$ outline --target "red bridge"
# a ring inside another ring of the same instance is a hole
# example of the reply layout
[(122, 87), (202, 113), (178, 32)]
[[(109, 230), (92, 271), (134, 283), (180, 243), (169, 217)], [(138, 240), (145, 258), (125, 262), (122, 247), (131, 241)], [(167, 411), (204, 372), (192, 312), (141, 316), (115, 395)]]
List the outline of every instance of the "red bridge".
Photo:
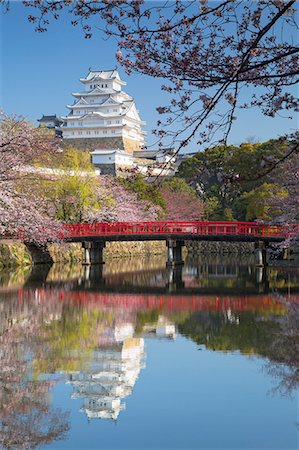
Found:
[[(65, 224), (59, 238), (72, 242), (81, 242), (84, 250), (84, 264), (103, 264), (103, 250), (107, 241), (131, 241), (162, 240), (166, 241), (168, 250), (167, 265), (182, 264), (182, 248), (187, 240), (236, 241), (255, 242), (257, 259), (257, 266), (266, 266), (266, 248), (270, 242), (281, 242), (299, 233), (299, 225), (271, 225), (254, 222), (113, 222), (109, 223), (95, 223)], [(30, 243), (26, 243), (34, 262), (50, 261), (45, 251)]]
[(291, 237), (299, 232), (299, 225), (271, 225), (253, 222), (117, 222), (111, 223), (87, 223), (71, 225), (65, 225), (62, 237), (69, 241), (81, 241), (84, 249), (85, 264), (102, 263), (102, 259), (103, 249), (107, 241), (125, 241), (166, 240), (168, 251), (168, 264), (173, 265), (182, 263), (182, 247), (186, 240), (236, 241), (256, 242), (257, 265), (262, 266), (266, 265), (266, 248), (269, 242), (279, 242)]
[(254, 222), (113, 222), (109, 223), (86, 223), (71, 225), (65, 225), (65, 233), (63, 237), (69, 240), (77, 240), (101, 238), (105, 240), (164, 240), (170, 237), (186, 239), (213, 240), (222, 240), (255, 241), (260, 239), (271, 241), (280, 241), (292, 236), (299, 231), (299, 225), (271, 225)]
[[(269, 295), (229, 296), (217, 295), (219, 296), (201, 295), (190, 296), (184, 295), (174, 296), (170, 295), (134, 294), (109, 293), (105, 292), (69, 291), (62, 289), (48, 289), (44, 288), (32, 289), (24, 289), (22, 288), (18, 290), (18, 305), (20, 306), (24, 303), (31, 303), (33, 299), (37, 299), (40, 304), (45, 303), (49, 306), (52, 301), (59, 303), (67, 303), (92, 308), (97, 307), (136, 311), (154, 310), (165, 311), (207, 311), (222, 312), (230, 310), (234, 312), (249, 311), (262, 313), (267, 311), (273, 314), (285, 314), (286, 310), (286, 304), (280, 301), (276, 297)], [(294, 296), (288, 297), (289, 304), (298, 302), (298, 297)]]

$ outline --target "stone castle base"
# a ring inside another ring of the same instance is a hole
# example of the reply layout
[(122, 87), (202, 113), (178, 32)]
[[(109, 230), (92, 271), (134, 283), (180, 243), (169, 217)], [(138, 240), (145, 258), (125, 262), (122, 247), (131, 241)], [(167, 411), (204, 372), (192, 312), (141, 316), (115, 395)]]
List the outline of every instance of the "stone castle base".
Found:
[(115, 176), (123, 178), (127, 177), (131, 172), (132, 166), (121, 165), (115, 164), (94, 164), (95, 168), (100, 170), (101, 175), (108, 175)]
[(105, 149), (109, 150), (114, 149), (118, 149), (123, 150), (131, 154), (135, 151), (141, 150), (141, 146), (140, 142), (129, 138), (123, 137), (104, 137), (102, 138), (77, 138), (63, 139), (63, 145), (66, 147), (74, 147), (80, 150), (93, 151), (96, 149)]

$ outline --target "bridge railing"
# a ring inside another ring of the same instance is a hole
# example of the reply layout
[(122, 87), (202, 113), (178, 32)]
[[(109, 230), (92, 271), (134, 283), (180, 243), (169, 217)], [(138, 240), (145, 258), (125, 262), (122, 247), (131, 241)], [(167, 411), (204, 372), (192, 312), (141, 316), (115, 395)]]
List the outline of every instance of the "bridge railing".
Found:
[(64, 237), (68, 238), (75, 237), (109, 236), (116, 235), (188, 235), (192, 234), (197, 235), (224, 235), (233, 236), (278, 237), (287, 238), (299, 232), (299, 225), (286, 226), (278, 225), (271, 225), (254, 222), (111, 222), (109, 223), (93, 223), (71, 224), (65, 225), (64, 230)]

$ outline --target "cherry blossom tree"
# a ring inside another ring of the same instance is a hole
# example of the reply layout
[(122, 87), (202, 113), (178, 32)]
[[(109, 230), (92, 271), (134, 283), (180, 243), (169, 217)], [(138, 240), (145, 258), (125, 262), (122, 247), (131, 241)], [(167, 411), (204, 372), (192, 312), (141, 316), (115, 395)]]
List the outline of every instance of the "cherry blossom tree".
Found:
[(89, 212), (84, 219), (87, 221), (99, 221), (106, 222), (123, 221), (127, 222), (140, 221), (152, 221), (157, 220), (159, 216), (163, 213), (162, 209), (158, 206), (148, 201), (143, 200), (139, 200), (137, 194), (126, 189), (116, 178), (109, 176), (101, 176), (99, 179), (99, 183), (97, 189), (97, 198), (100, 208)]
[(273, 341), (272, 350), (267, 367), (269, 374), (279, 380), (279, 383), (274, 390), (286, 395), (290, 396), (294, 394), (298, 388), (299, 382), (299, 309), (299, 305), (295, 303), (290, 303), (287, 298), (280, 296), (281, 303), (285, 303), (287, 307), (287, 314), (283, 317), (279, 331), (274, 337)]
[(33, 198), (28, 184), (27, 191), (24, 188), (24, 181), (31, 179), (33, 182), (35, 178), (34, 172), (27, 172), (26, 167), (33, 164), (36, 158), (40, 157), (44, 153), (54, 152), (57, 147), (57, 143), (45, 128), (35, 128), (23, 119), (15, 116), (10, 117), (2, 113), (0, 117), (0, 235), (19, 235), (21, 230), (22, 235), (28, 240), (33, 240), (40, 244), (50, 240), (56, 239), (59, 225), (43, 212), (42, 198)]
[(277, 197), (273, 198), (271, 203), (274, 207), (278, 207), (280, 209), (281, 213), (279, 217), (279, 221), (290, 223), (299, 223), (299, 154), (296, 154), (292, 159), (288, 159), (281, 168), (280, 172), (277, 176), (278, 180), (280, 183), (288, 193), (288, 196), (281, 198)]
[[(292, 87), (298, 80), (298, 49), (295, 44), (297, 29), (295, 21), (296, 0), (266, 0), (250, 1), (224, 0), (217, 2), (210, 0), (170, 1), (149, 3), (144, 0), (79, 0), (75, 2), (68, 0), (25, 0), (24, 5), (32, 8), (28, 19), (35, 24), (35, 28), (39, 33), (47, 30), (50, 18), (58, 19), (63, 9), (69, 13), (73, 25), (81, 25), (87, 39), (92, 36), (93, 26), (118, 40), (117, 58), (128, 74), (135, 72), (166, 80), (161, 89), (171, 96), (168, 104), (157, 107), (158, 113), (165, 117), (158, 122), (157, 136), (161, 139), (160, 145), (175, 145), (178, 150), (194, 139), (197, 144), (220, 142), (226, 143), (238, 109), (255, 107), (271, 118), (285, 110), (291, 116), (291, 110), (298, 108), (298, 103), (293, 93)], [(1, 1), (7, 5), (9, 1)]]
[(20, 302), (17, 292), (9, 294), (8, 300), (3, 306), (5, 313), (1, 315), (0, 324), (0, 344), (1, 354), (0, 381), (0, 448), (12, 450), (29, 449), (39, 448), (56, 440), (63, 439), (69, 429), (68, 413), (51, 405), (50, 394), (51, 389), (55, 383), (48, 377), (40, 378), (34, 377), (34, 371), (32, 355), (43, 353), (42, 349), (44, 342), (40, 337), (43, 323), (49, 323), (56, 315), (61, 314), (62, 305), (60, 300), (55, 302), (51, 299), (41, 304), (38, 298), (31, 296)]
[(196, 194), (196, 192), (181, 178), (174, 178), (162, 185), (162, 194), (165, 200), (167, 211), (165, 219), (172, 221), (197, 221), (202, 220), (204, 213), (204, 204)]

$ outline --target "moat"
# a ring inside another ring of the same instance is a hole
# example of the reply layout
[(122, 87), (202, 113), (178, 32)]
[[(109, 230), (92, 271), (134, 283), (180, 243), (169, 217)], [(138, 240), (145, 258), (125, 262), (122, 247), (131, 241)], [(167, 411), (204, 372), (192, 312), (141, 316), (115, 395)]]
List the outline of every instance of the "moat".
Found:
[(8, 449), (177, 449), (298, 449), (298, 404), (299, 362), (298, 358), (299, 300), (299, 268), (277, 267), (256, 270), (253, 257), (215, 257), (188, 258), (184, 266), (174, 269), (166, 268), (164, 257), (109, 260), (104, 266), (39, 266), (0, 273), (0, 349), (1, 355), (0, 438), (1, 448)]

